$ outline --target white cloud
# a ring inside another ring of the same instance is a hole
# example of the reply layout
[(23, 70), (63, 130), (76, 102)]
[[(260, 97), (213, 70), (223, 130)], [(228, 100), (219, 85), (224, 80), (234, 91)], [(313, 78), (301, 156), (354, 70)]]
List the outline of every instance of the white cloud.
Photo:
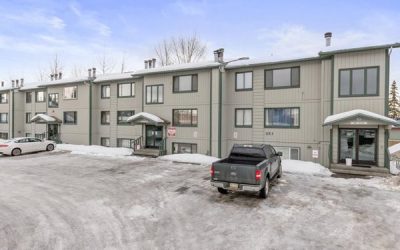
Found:
[(28, 26), (38, 26), (44, 28), (50, 28), (58, 30), (63, 30), (66, 25), (63, 19), (57, 16), (51, 14), (43, 10), (39, 9), (32, 9), (34, 10), (16, 12), (14, 13), (6, 13), (0, 14), (0, 18), (11, 21), (15, 24), (15, 22)]
[(96, 17), (96, 13), (91, 11), (84, 11), (84, 13), (76, 3), (71, 3), (69, 6), (70, 10), (78, 17), (79, 21), (83, 25), (87, 28), (95, 31), (100, 35), (106, 37), (110, 36), (112, 32), (110, 27), (107, 25), (103, 23)]
[(183, 1), (179, 0), (179, 1), (174, 2), (173, 6), (179, 11), (185, 15), (192, 16), (200, 16), (205, 14), (205, 9), (206, 1)]

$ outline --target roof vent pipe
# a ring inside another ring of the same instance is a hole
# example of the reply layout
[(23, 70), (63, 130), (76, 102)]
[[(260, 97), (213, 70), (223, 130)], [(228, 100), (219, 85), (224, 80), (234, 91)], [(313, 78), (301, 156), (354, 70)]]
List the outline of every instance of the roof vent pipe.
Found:
[(152, 61), (153, 68), (157, 67), (156, 66), (156, 60), (157, 59), (153, 58)]
[(15, 86), (15, 80), (10, 81), (12, 82), (12, 88), (16, 87)]
[(4, 81), (1, 81), (1, 87), (4, 87)]
[(17, 80), (19, 79), (15, 80), (16, 84), (16, 88), (20, 87), (19, 86), (19, 80)]
[(88, 77), (91, 78), (92, 76), (92, 69), (88, 69)]
[(224, 59), (223, 60), (224, 53), (224, 49), (222, 48), (219, 49), (214, 51), (214, 61), (217, 62), (222, 63)]
[(55, 73), (54, 76), (54, 80), (57, 80), (58, 78), (58, 73)]
[(148, 68), (153, 68), (152, 60), (150, 60), (152, 59), (148, 60), (148, 65), (149, 63)]
[(62, 79), (62, 71), (61, 73), (60, 71), (59, 76), (59, 77), (57, 78)]
[(96, 68), (92, 68), (93, 76), (93, 78), (96, 78)]
[(146, 60), (144, 60), (144, 63), (145, 69), (148, 69), (148, 61)]
[(51, 81), (55, 80), (54, 79), (54, 74), (50, 74)]
[(20, 81), (20, 87), (23, 87), (24, 83), (24, 78), (21, 78)]
[(331, 32), (326, 32), (324, 35), (326, 43), (326, 47), (327, 47), (331, 46), (331, 42), (332, 34)]

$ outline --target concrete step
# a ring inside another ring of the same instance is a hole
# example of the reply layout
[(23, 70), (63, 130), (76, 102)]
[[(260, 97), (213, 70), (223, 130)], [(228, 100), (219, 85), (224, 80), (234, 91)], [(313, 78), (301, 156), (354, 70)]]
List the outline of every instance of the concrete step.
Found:
[(159, 156), (160, 154), (159, 150), (158, 149), (142, 148), (144, 149), (135, 150), (133, 153), (133, 155), (146, 157), (150, 157), (154, 158)]
[(390, 175), (389, 170), (385, 168), (370, 166), (372, 167), (362, 167), (348, 166), (340, 164), (332, 164), (329, 170), (335, 173), (346, 174), (360, 175), (369, 176), (380, 176), (385, 177)]

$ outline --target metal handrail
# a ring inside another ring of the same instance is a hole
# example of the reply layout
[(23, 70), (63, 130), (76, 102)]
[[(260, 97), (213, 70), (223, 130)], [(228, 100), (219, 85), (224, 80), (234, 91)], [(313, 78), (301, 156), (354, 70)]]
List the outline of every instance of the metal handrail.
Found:
[[(141, 136), (133, 140), (133, 151), (135, 151), (142, 148), (143, 136)], [(138, 147), (139, 145), (139, 149)]]

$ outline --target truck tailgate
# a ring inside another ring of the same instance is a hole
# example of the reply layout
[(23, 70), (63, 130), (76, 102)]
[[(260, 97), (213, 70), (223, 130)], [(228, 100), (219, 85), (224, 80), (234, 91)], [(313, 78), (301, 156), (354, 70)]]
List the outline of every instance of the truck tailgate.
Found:
[(233, 183), (250, 184), (257, 184), (256, 180), (255, 179), (255, 174), (256, 166), (254, 165), (235, 164), (229, 163), (214, 163), (214, 176), (213, 180)]

